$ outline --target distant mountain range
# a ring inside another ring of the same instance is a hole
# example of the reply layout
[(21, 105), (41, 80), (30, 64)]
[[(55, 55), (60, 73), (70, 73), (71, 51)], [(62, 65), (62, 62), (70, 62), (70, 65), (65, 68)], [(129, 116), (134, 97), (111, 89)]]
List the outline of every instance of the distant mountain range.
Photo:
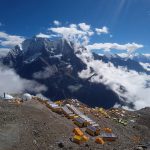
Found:
[(136, 57), (123, 57), (116, 54), (106, 53), (107, 54), (97, 56), (97, 54), (94, 54), (95, 58), (95, 59), (99, 59), (106, 63), (110, 62), (114, 64), (114, 66), (119, 67), (125, 67), (129, 70), (133, 70), (137, 72), (142, 72), (148, 74), (150, 74), (150, 72), (140, 64), (140, 61), (138, 61), (134, 58)]
[(119, 56), (123, 58), (128, 58), (132, 60), (134, 60), (138, 62), (146, 63), (150, 63), (150, 54), (144, 54), (138, 53), (134, 53), (129, 56), (126, 54), (120, 54)]
[(119, 56), (123, 58), (123, 59), (130, 60), (128, 59), (133, 60), (139, 63), (143, 68), (149, 72), (150, 70), (150, 54), (144, 54), (138, 53), (134, 53), (129, 56), (126, 54), (120, 54)]
[(150, 63), (150, 55), (146, 54), (148, 55), (144, 54), (137, 53), (133, 55), (132, 55), (131, 59), (132, 59), (138, 62), (146, 63)]
[[(48, 90), (42, 94), (52, 99), (52, 100), (68, 98), (76, 98), (87, 104), (91, 106), (102, 106), (106, 108), (112, 107), (116, 103), (123, 104), (123, 103), (117, 93), (116, 93), (111, 89), (107, 86), (102, 83), (98, 83), (90, 82), (90, 78), (95, 75), (94, 71), (91, 69), (92, 76), (87, 79), (83, 79), (79, 77), (78, 73), (87, 68), (87, 64), (77, 57), (77, 54), (82, 53), (80, 52), (86, 48), (80, 47), (81, 51), (77, 51), (74, 48), (74, 43), (69, 42), (64, 39), (58, 39), (53, 41), (49, 39), (45, 38), (40, 38), (34, 37), (26, 40), (22, 44), (22, 49), (18, 45), (10, 51), (6, 57), (1, 60), (4, 65), (14, 68), (17, 73), (23, 78), (27, 79), (34, 80), (47, 86)], [(144, 68), (141, 64), (133, 59), (129, 59), (123, 58), (118, 55), (107, 55), (101, 56), (95, 53), (92, 53), (94, 60), (102, 61), (105, 63), (111, 63), (117, 67), (124, 67), (129, 70), (133, 70), (137, 72), (142, 73), (150, 74), (150, 72)], [(120, 90), (123, 94), (127, 90), (121, 85), (120, 85)], [(129, 104), (132, 106), (132, 103)]]

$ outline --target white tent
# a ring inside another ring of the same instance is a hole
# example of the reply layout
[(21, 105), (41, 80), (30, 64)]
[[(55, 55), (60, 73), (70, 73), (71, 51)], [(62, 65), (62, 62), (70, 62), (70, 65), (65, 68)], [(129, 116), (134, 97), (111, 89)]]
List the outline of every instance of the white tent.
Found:
[(8, 94), (5, 94), (5, 97), (2, 98), (5, 100), (10, 100), (14, 99), (14, 97)]
[(31, 100), (32, 99), (32, 95), (28, 94), (30, 93), (25, 93), (24, 95), (23, 93), (22, 99), (25, 100)]

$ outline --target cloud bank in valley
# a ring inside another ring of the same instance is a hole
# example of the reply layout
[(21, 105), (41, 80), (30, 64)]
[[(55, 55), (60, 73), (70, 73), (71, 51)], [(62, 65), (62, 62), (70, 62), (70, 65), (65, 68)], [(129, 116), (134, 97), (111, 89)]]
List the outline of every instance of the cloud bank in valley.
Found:
[[(105, 63), (101, 61), (97, 60), (94, 60), (92, 55), (90, 51), (80, 49), (81, 53), (78, 53), (77, 55), (83, 62), (87, 64), (87, 69), (80, 72), (79, 71), (79, 76), (82, 78), (88, 78), (92, 76), (92, 78), (89, 80), (92, 82), (99, 83), (103, 83), (117, 93), (124, 104), (128, 106), (131, 102), (134, 106), (134, 109), (139, 109), (148, 106), (150, 106), (150, 98), (149, 100), (150, 94), (150, 76), (145, 74), (140, 74), (134, 71), (129, 71), (126, 69), (121, 67), (117, 68), (112, 64), (110, 63)], [(95, 75), (93, 76), (93, 72), (91, 72), (91, 67), (94, 72)], [(121, 89), (124, 88), (124, 90)]]
[(2, 92), (11, 93), (20, 93), (26, 91), (34, 92), (39, 93), (43, 91), (46, 91), (47, 89), (48, 88), (43, 85), (40, 85), (40, 84), (34, 81), (28, 80), (22, 78), (18, 75), (17, 75), (13, 69), (7, 68), (1, 65), (0, 66), (0, 80), (1, 78), (0, 85), (0, 94), (4, 93)]

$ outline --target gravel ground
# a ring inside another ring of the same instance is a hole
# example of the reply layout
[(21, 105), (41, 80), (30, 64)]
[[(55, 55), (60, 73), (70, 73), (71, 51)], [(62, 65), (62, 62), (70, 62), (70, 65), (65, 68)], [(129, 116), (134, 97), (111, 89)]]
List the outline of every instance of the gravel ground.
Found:
[[(98, 122), (101, 127), (108, 127), (112, 128), (114, 133), (118, 136), (118, 139), (114, 142), (101, 145), (94, 143), (95, 137), (90, 137), (90, 139), (86, 144), (78, 145), (72, 142), (71, 139), (73, 135), (72, 131), (75, 126), (72, 121), (68, 119), (61, 115), (57, 114), (53, 112), (44, 105), (39, 102), (35, 100), (31, 101), (24, 102), (20, 105), (19, 105), (5, 101), (0, 101), (0, 150), (58, 150), (56, 149), (71, 150), (95, 150), (99, 149), (106, 150), (132, 150), (137, 149), (137, 145), (141, 144), (148, 145), (150, 141), (150, 108), (146, 108), (136, 112), (128, 112), (131, 114), (136, 116), (135, 122), (131, 122), (126, 126), (120, 125), (122, 124), (117, 123), (111, 119), (102, 116), (99, 118), (95, 117), (91, 114), (87, 114)], [(136, 142), (132, 139), (135, 137), (141, 138)]]

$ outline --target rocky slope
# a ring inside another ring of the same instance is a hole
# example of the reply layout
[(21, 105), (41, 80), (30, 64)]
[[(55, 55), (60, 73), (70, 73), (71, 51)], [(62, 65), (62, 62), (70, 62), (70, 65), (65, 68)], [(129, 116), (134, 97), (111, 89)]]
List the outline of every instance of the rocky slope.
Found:
[[(125, 116), (128, 121), (127, 127), (117, 122), (112, 119), (115, 115), (116, 118), (120, 118), (119, 115), (113, 114), (110, 110), (106, 110), (112, 118), (107, 118), (103, 115), (100, 114), (96, 116), (90, 111), (84, 112), (87, 110), (95, 110), (82, 104), (82, 108), (80, 101), (77, 108), (79, 109), (94, 120), (99, 124), (101, 129), (105, 127), (108, 127), (112, 129), (114, 134), (116, 134), (118, 138), (115, 142), (107, 142), (103, 145), (97, 144), (94, 142), (95, 138), (87, 134), (88, 137), (90, 138), (89, 141), (83, 144), (79, 145), (72, 142), (73, 133), (72, 131), (76, 126), (72, 120), (68, 119), (62, 115), (53, 112), (43, 104), (36, 100), (32, 100), (26, 101), (20, 104), (14, 102), (2, 101), (0, 99), (0, 150), (39, 150), (43, 149), (48, 150), (60, 150), (58, 149), (70, 150), (68, 149), (77, 150), (90, 149), (95, 150), (99, 149), (108, 150), (135, 150), (133, 149), (139, 150), (146, 149), (146, 150), (150, 149), (150, 145), (149, 141), (150, 135), (150, 122), (149, 124), (150, 116), (150, 108), (146, 108), (139, 111), (132, 112), (123, 110), (119, 111), (125, 111)], [(143, 144), (140, 146), (138, 145)]]

